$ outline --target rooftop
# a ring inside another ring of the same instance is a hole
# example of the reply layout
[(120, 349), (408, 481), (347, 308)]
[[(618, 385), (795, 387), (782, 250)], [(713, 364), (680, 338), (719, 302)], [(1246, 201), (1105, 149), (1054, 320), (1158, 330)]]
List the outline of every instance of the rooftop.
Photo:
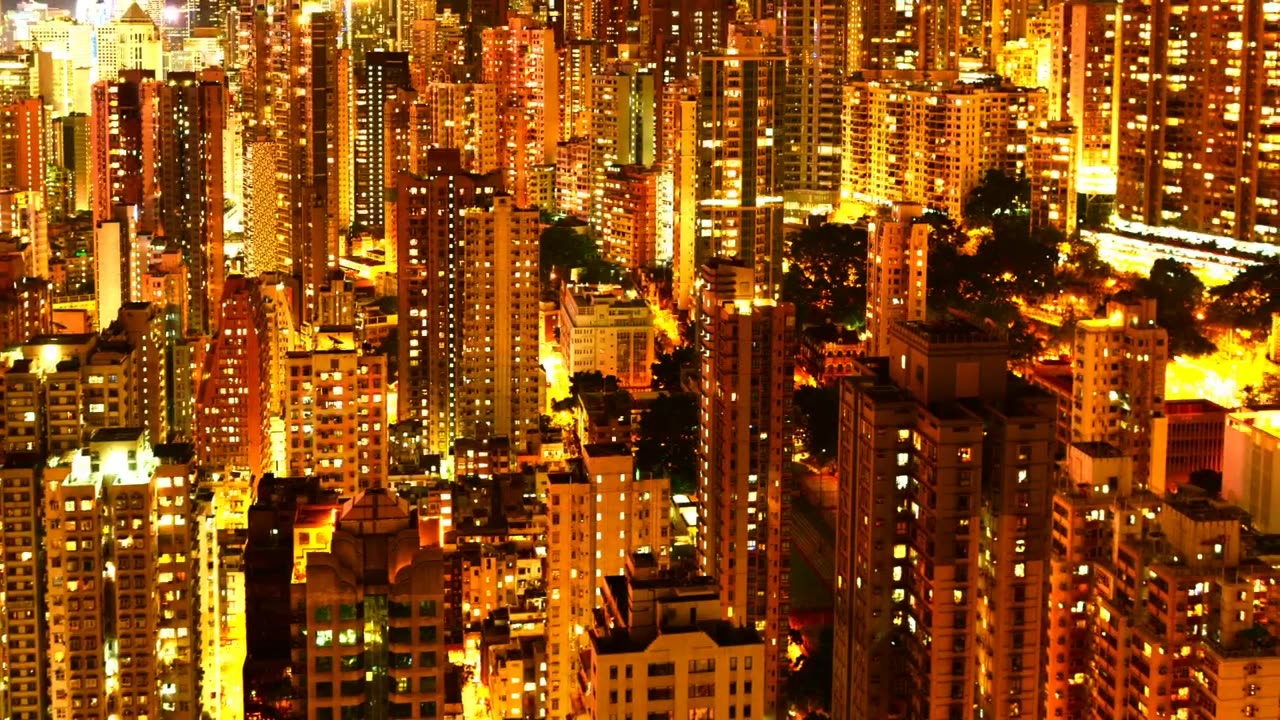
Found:
[(1097, 458), (1115, 458), (1124, 457), (1125, 453), (1119, 448), (1107, 442), (1081, 442), (1071, 445), (1090, 457)]
[(764, 645), (761, 636), (751, 627), (735, 625), (727, 620), (709, 620), (698, 622), (691, 626), (671, 628), (666, 628), (660, 633), (653, 629), (637, 631), (625, 629), (614, 629), (605, 634), (593, 635), (592, 640), (599, 655), (636, 653), (645, 651), (660, 635), (684, 635), (701, 632), (705, 634), (721, 647), (729, 647), (749, 645)]
[(999, 345), (1005, 342), (984, 329), (958, 318), (948, 318), (943, 320), (899, 322), (894, 325), (894, 329), (900, 329), (902, 333), (921, 339), (930, 344), (972, 344)]
[(585, 456), (596, 457), (627, 457), (631, 456), (631, 451), (629, 447), (621, 443), (592, 443), (583, 446), (583, 452)]
[(1169, 507), (1194, 521), (1208, 522), (1238, 521), (1243, 523), (1249, 520), (1249, 513), (1240, 507), (1223, 502), (1213, 500), (1202, 497), (1187, 497), (1183, 492), (1168, 495), (1166, 501)]
[(145, 428), (139, 427), (134, 427), (130, 428), (103, 428), (93, 432), (90, 443), (107, 442), (135, 442), (141, 438), (145, 432)]

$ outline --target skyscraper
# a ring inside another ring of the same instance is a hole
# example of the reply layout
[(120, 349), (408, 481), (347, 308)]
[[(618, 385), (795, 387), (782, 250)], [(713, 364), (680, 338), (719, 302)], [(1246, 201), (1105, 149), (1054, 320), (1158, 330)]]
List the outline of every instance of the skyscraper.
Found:
[(865, 361), (865, 375), (845, 380), (841, 390), (836, 557), (833, 717), (839, 720), (901, 716), (942, 720), (965, 717), (977, 707), (987, 716), (1012, 717), (1039, 712), (1048, 545), (1045, 533), (1054, 456), (1054, 402), (1007, 377), (1007, 345), (960, 321), (895, 323), (889, 330), (889, 356)]
[(449, 452), (455, 439), (504, 436), (519, 444), (538, 427), (542, 381), (538, 364), (538, 212), (516, 208), (512, 198), (500, 193), (502, 176), (465, 174), (457, 150), (439, 150), (428, 153), (429, 174), (421, 178), (402, 172), (397, 190), (397, 232), (400, 292), (401, 370), (399, 396), (401, 418), (420, 418), (427, 426), (426, 444), (440, 453)]
[(791, 399), (794, 383), (792, 350), (796, 332), (793, 306), (754, 295), (754, 271), (749, 265), (714, 259), (704, 266), (698, 317), (701, 376), (699, 382), (698, 494), (699, 498), (698, 555), (700, 572), (717, 579), (723, 618), (754, 627), (765, 640), (765, 716), (771, 716), (779, 706), (779, 692), (786, 661), (790, 590), (790, 513)]
[(845, 43), (847, 57), (846, 68), (849, 73), (862, 73), (869, 78), (915, 78), (953, 76), (958, 67), (960, 48), (960, 0), (923, 0), (898, 4), (889, 3), (882, 0), (861, 0), (851, 4), (848, 10)]
[(1076, 182), (1081, 191), (1114, 194), (1115, 190), (1118, 150), (1116, 146), (1119, 129), (1119, 42), (1122, 13), (1120, 4), (1106, 0), (1076, 0), (1052, 6), (1055, 47), (1061, 49), (1054, 63), (1050, 97), (1049, 120), (1069, 121), (1076, 132)]
[(185, 327), (196, 333), (207, 334), (213, 326), (213, 306), (221, 296), (225, 273), (224, 244), (224, 136), (231, 104), (225, 73), (219, 69), (209, 69), (194, 73), (170, 73), (166, 82), (159, 88), (160, 169), (158, 210), (160, 214), (159, 229), (167, 240), (180, 250), (188, 271), (189, 304)]
[(849, 3), (838, 0), (785, 0), (778, 4), (782, 34), (782, 52), (786, 59), (786, 83), (781, 126), (780, 182), (788, 215), (803, 217), (811, 211), (837, 204), (840, 179), (842, 88), (846, 58), (844, 40)]
[(386, 404), (388, 380), (385, 355), (359, 355), (354, 349), (325, 349), (310, 352), (298, 351), (288, 354), (284, 413), (286, 436), (285, 465), (289, 476), (316, 476), (323, 490), (336, 490), (344, 497), (354, 497), (360, 490), (382, 486), (386, 476), (387, 456), (387, 433)]
[[(195, 482), (187, 456), (154, 452), (141, 428), (110, 428), (97, 431), (85, 446), (43, 469), (48, 489), (49, 551), (46, 564), (49, 644), (50, 698), (62, 698), (53, 707), (80, 709), (94, 717), (104, 717), (110, 706), (149, 717), (159, 715), (162, 704), (181, 718), (198, 716), (194, 651), (195, 627), (192, 523), (188, 522)], [(104, 566), (115, 571), (104, 576)]]
[(701, 57), (701, 91), (698, 116), (697, 221), (695, 268), (716, 257), (738, 258), (754, 269), (754, 296), (769, 299), (778, 299), (782, 278), (782, 204), (775, 145), (780, 128), (779, 113), (783, 90), (785, 59), (768, 51), (769, 36), (751, 26), (735, 26), (730, 48), (721, 53)]
[(363, 66), (357, 66), (357, 94), (354, 139), (354, 208), (353, 223), (377, 235), (385, 230), (385, 111), (387, 102), (398, 90), (412, 88), (408, 53), (376, 51), (367, 55)]
[(1116, 211), (1122, 220), (1149, 226), (1170, 226), (1189, 231), (1242, 239), (1280, 234), (1280, 171), (1265, 160), (1263, 148), (1280, 138), (1280, 81), (1274, 57), (1280, 50), (1280, 10), (1256, 0), (1219, 3), (1205, 8), (1190, 2), (1154, 3), (1137, 0), (1124, 3), (1121, 23)]
[(895, 203), (890, 212), (885, 212), (868, 224), (868, 250), (865, 279), (867, 296), (866, 317), (866, 353), (873, 357), (887, 355), (889, 348), (889, 330), (896, 321), (924, 321), (926, 308), (928, 244), (931, 226), (923, 221), (921, 205), (912, 203)]
[(551, 601), (547, 607), (548, 681), (551, 717), (561, 717), (570, 713), (577, 684), (572, 679), (585, 670), (580, 658), (591, 642), (583, 631), (589, 627), (607, 577), (623, 572), (634, 552), (646, 552), (657, 566), (666, 568), (669, 561), (665, 551), (669, 541), (668, 528), (661, 518), (671, 499), (668, 479), (639, 476), (630, 449), (622, 444), (589, 444), (584, 446), (581, 467), (551, 475), (548, 483), (550, 530), (547, 548), (547, 593)]
[(1080, 321), (1076, 327), (1072, 393), (1075, 399), (1071, 425), (1071, 443), (1107, 442), (1133, 458), (1133, 477), (1139, 487), (1145, 487), (1151, 474), (1153, 420), (1163, 411), (1168, 350), (1168, 332), (1156, 324), (1156, 300), (1142, 299), (1130, 304), (1109, 303), (1105, 317)]
[(256, 476), (268, 471), (272, 455), (268, 434), (270, 397), (269, 354), (270, 339), (264, 302), (258, 280), (234, 276), (226, 282), (215, 332), (205, 360), (196, 402), (195, 442), (198, 463), (211, 472), (223, 473), (233, 470), (246, 471)]
[(529, 19), (517, 16), (510, 18), (507, 26), (484, 29), (481, 70), (484, 82), (496, 84), (502, 142), (499, 148), (501, 163), (506, 170), (505, 186), (519, 207), (531, 207), (530, 182), (537, 167), (554, 163), (557, 143), (561, 140), (559, 70), (553, 31)]
[(1028, 131), (1044, 113), (1046, 93), (1013, 88), (991, 79), (977, 84), (891, 81), (855, 81), (845, 85), (842, 163), (841, 203), (864, 207), (893, 202), (917, 202), (928, 209), (944, 211), (954, 217), (961, 217), (965, 198), (987, 170), (998, 170), (1015, 177), (1024, 171)]

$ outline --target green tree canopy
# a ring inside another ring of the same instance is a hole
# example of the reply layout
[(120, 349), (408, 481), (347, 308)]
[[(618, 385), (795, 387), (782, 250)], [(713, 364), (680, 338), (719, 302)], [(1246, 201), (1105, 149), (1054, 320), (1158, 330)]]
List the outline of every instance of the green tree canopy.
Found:
[(820, 315), (842, 324), (857, 323), (865, 319), (866, 295), (864, 274), (867, 254), (867, 231), (865, 227), (829, 223), (808, 226), (791, 239), (788, 252), (788, 269), (783, 286), (783, 298), (795, 305), (801, 322), (813, 321)]
[(1280, 260), (1271, 259), (1261, 264), (1247, 267), (1229, 282), (1209, 291), (1210, 301), (1207, 316), (1211, 322), (1222, 327), (1254, 332), (1267, 331), (1270, 327), (1272, 313), (1280, 312)]
[(982, 227), (992, 225), (998, 218), (1012, 216), (1025, 217), (1029, 210), (1030, 184), (1024, 174), (1015, 178), (999, 170), (987, 170), (979, 182), (969, 193), (965, 199), (963, 214), (966, 227)]
[(696, 491), (697, 479), (698, 408), (696, 395), (686, 393), (660, 393), (647, 412), (642, 415), (637, 430), (636, 465), (639, 470), (657, 477), (666, 477), (670, 479), (673, 493), (691, 493)]
[[(1202, 355), (1216, 351), (1215, 345), (1202, 334), (1197, 316), (1204, 301), (1205, 289), (1203, 284), (1185, 264), (1166, 258), (1155, 260), (1147, 278), (1140, 279), (1135, 285), (1134, 290), (1138, 295), (1153, 298), (1157, 301), (1157, 322), (1168, 331), (1171, 354)], [(1126, 292), (1116, 296), (1121, 299), (1126, 299)]]
[(682, 388), (682, 377), (685, 373), (696, 371), (697, 354), (691, 345), (683, 345), (675, 348), (670, 352), (658, 353), (656, 361), (651, 367), (653, 375), (652, 389), (670, 392), (680, 392)]

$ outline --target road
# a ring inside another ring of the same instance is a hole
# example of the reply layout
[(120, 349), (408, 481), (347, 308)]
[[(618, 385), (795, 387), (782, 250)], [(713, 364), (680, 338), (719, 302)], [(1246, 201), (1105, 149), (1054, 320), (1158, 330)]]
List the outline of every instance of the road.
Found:
[(801, 494), (793, 498), (791, 535), (793, 548), (798, 552), (829, 590), (834, 586), (834, 531), (822, 518), (821, 512), (812, 506)]

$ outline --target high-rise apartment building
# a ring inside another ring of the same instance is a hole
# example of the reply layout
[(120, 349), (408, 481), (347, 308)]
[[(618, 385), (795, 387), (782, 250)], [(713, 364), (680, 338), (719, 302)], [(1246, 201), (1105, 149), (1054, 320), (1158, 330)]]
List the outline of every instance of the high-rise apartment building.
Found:
[(997, 84), (911, 83), (879, 81), (859, 81), (845, 85), (841, 203), (857, 206), (872, 206), (893, 202), (919, 202), (928, 209), (944, 211), (954, 217), (961, 217), (964, 200), (986, 171), (998, 170), (1015, 177), (1024, 171), (1028, 131), (1043, 114), (1047, 96), (1043, 92), (1004, 87)]
[(931, 226), (924, 221), (922, 206), (912, 203), (895, 203), (890, 210), (868, 224), (868, 250), (865, 279), (867, 295), (866, 320), (866, 351), (869, 356), (876, 357), (887, 355), (889, 348), (889, 330), (896, 321), (924, 321), (926, 310), (928, 246)]
[(663, 177), (658, 170), (639, 165), (611, 166), (604, 172), (601, 185), (594, 194), (597, 198), (597, 213), (594, 224), (600, 234), (601, 256), (629, 270), (641, 270), (658, 265), (660, 221), (660, 190)]
[(269, 345), (271, 338), (262, 290), (258, 280), (234, 276), (227, 280), (221, 304), (218, 323), (205, 359), (196, 401), (195, 440), (197, 457), (200, 465), (211, 473), (224, 473), (233, 470), (243, 470), (257, 476), (269, 470), (272, 454), (269, 440), (270, 394)]
[(1122, 12), (1120, 3), (1103, 0), (1074, 0), (1052, 6), (1054, 45), (1058, 50), (1052, 63), (1049, 120), (1069, 121), (1076, 133), (1076, 183), (1082, 192), (1114, 194), (1118, 159), (1116, 143), (1119, 131), (1119, 43)]
[(158, 211), (160, 215), (158, 230), (172, 246), (180, 250), (188, 271), (189, 304), (185, 327), (192, 332), (207, 334), (212, 330), (216, 299), (221, 297), (225, 274), (224, 241), (225, 184), (224, 173), (224, 142), (231, 103), (225, 72), (219, 69), (205, 69), (195, 73), (170, 73), (159, 94), (160, 169)]
[[(616, 62), (609, 69), (593, 74), (591, 82), (590, 158), (591, 220), (597, 228), (605, 229), (608, 225), (606, 194), (611, 169), (627, 166), (649, 167), (657, 160), (657, 109), (658, 101), (656, 77), (639, 63)], [(610, 261), (618, 262), (630, 259), (632, 252), (623, 253), (608, 244), (607, 239), (601, 253)]]
[(701, 573), (718, 579), (722, 617), (755, 628), (765, 641), (765, 716), (772, 715), (778, 706), (780, 685), (786, 664), (790, 570), (790, 482), (787, 459), (792, 453), (790, 420), (796, 326), (793, 306), (753, 295), (754, 270), (746, 264), (715, 260), (704, 266), (698, 317), (699, 355), (702, 361), (699, 385), (698, 495), (700, 499), (697, 554)]
[[(84, 448), (61, 457), (44, 469), (46, 522), (48, 529), (47, 575), (49, 694), (54, 718), (106, 718), (115, 712), (144, 716), (199, 717), (194, 651), (196, 615), (194, 604), (193, 530), (189, 522), (194, 481), (188, 461), (179, 456), (156, 457), (141, 428), (112, 428), (97, 431)], [(187, 555), (173, 554), (181, 546)]]
[[(271, 126), (275, 149), (270, 153), (275, 162), (275, 260), (284, 260), (283, 266), (268, 269), (286, 271), (301, 282), (299, 309), (303, 323), (314, 320), (315, 295), (337, 263), (342, 158), (354, 157), (352, 148), (340, 146), (342, 102), (350, 100), (341, 92), (343, 79), (338, 41), (341, 16), (333, 12), (318, 12), (305, 5), (284, 15), (288, 36), (273, 44), (273, 74), (268, 76), (274, 95)], [(378, 142), (362, 145), (360, 157), (367, 163), (381, 163), (382, 154), (381, 99), (368, 98), (367, 115), (357, 115), (358, 128), (375, 128)], [(381, 194), (381, 166), (370, 178), (369, 193)]]
[(836, 561), (834, 719), (900, 716), (942, 719), (965, 717), (977, 707), (987, 716), (1010, 717), (1039, 713), (1048, 541), (1043, 531), (1048, 516), (1055, 434), (1053, 401), (1008, 378), (1006, 344), (965, 323), (949, 320), (937, 322), (899, 322), (890, 328), (888, 356), (865, 361), (863, 376), (845, 379), (841, 392)]
[(945, 4), (931, 1), (902, 6), (879, 0), (868, 0), (850, 5), (847, 12), (845, 42), (847, 73), (861, 73), (867, 77), (899, 77), (908, 78), (937, 77), (948, 74), (953, 76), (960, 64), (960, 3)]
[(63, 334), (33, 337), (20, 346), (18, 358), (12, 362), (3, 375), (5, 408), (3, 448), (9, 452), (45, 452), (59, 454), (77, 449), (98, 429), (142, 426), (143, 401), (139, 373), (144, 363), (144, 352), (137, 345), (91, 334)]
[(419, 95), (419, 113), (423, 116), (420, 122), (427, 135), (426, 143), (419, 146), (419, 159), (425, 165), (426, 147), (451, 148), (462, 151), (462, 163), (464, 168), (473, 173), (489, 173), (499, 168), (501, 137), (499, 133), (499, 117), (496, 85), (488, 83), (431, 82)]
[[(149, 71), (122, 71), (119, 81), (100, 81), (93, 86), (91, 149), (94, 184), (94, 221), (102, 223), (120, 220), (120, 206), (129, 207), (137, 232), (167, 239), (180, 249), (188, 271), (187, 327), (198, 334), (209, 332), (211, 298), (220, 297), (224, 262), (223, 252), (224, 172), (223, 142), (230, 102), (224, 72), (214, 69), (193, 73), (174, 73), (168, 81), (156, 81)], [(113, 262), (125, 262), (134, 243), (120, 237), (121, 251), (107, 257)], [(131, 281), (129, 293), (117, 299), (119, 303), (142, 300)], [(128, 265), (146, 267), (145, 261)]]
[(45, 537), (41, 520), (41, 495), (44, 460), (41, 454), (15, 452), (7, 455), (0, 470), (3, 487), (0, 497), (6, 520), (0, 539), (5, 559), (0, 574), (4, 583), (5, 593), (0, 623), (7, 640), (2, 650), (5, 692), (0, 693), (0, 710), (15, 720), (37, 720), (42, 717), (48, 689), (46, 645), (48, 638), (44, 615), (45, 573), (41, 549)]
[(429, 173), (423, 178), (401, 173), (397, 194), (397, 253), (399, 260), (401, 349), (399, 398), (401, 418), (418, 418), (427, 422), (427, 446), (446, 454), (459, 437), (508, 436), (513, 443), (523, 443), (537, 427), (541, 409), (542, 380), (538, 363), (538, 211), (517, 209), (511, 197), (500, 193), (501, 176), (465, 174), (456, 149), (429, 153)]
[(547, 552), (547, 576), (548, 706), (552, 717), (561, 717), (572, 712), (577, 673), (584, 670), (579, 661), (590, 642), (584, 631), (593, 626), (592, 612), (601, 604), (601, 591), (608, 577), (623, 573), (633, 553), (647, 553), (660, 567), (667, 567), (670, 538), (670, 498), (669, 479), (641, 477), (636, 471), (631, 451), (622, 444), (585, 445), (580, 467), (561, 473), (551, 473), (548, 486), (550, 519)]
[(1106, 317), (1078, 322), (1075, 333), (1073, 393), (1074, 399), (1071, 427), (1071, 443), (1107, 442), (1134, 458), (1134, 479), (1139, 487), (1145, 487), (1151, 475), (1153, 421), (1163, 411), (1168, 350), (1168, 333), (1156, 324), (1156, 305), (1154, 299), (1143, 299), (1130, 304), (1109, 303)]
[(108, 328), (106, 335), (117, 341), (124, 341), (133, 347), (137, 371), (137, 398), (139, 402), (138, 415), (150, 441), (156, 445), (169, 440), (169, 423), (168, 410), (172, 397), (169, 381), (171, 375), (170, 344), (167, 338), (169, 329), (164, 307), (148, 303), (129, 303), (122, 307), (116, 321)]
[(1118, 134), (1117, 143), (1119, 173), (1114, 207), (1121, 220), (1149, 226), (1166, 226), (1199, 233), (1243, 239), (1280, 234), (1280, 171), (1265, 160), (1266, 147), (1280, 135), (1280, 116), (1274, 111), (1280, 103), (1280, 67), (1273, 60), (1280, 47), (1280, 10), (1260, 2), (1247, 0), (1204, 6), (1182, 1), (1164, 5), (1133, 1), (1124, 3), (1119, 54)]
[(338, 508), (320, 508), (319, 523), (295, 528), (299, 547), (295, 547), (291, 605), (295, 610), (292, 678), (310, 720), (362, 711), (378, 715), (430, 719), (444, 716), (445, 670), (449, 664), (444, 641), (445, 565), (441, 548), (421, 546), (416, 513), (403, 501), (381, 488), (364, 491)]
[(561, 140), (559, 70), (554, 31), (524, 17), (512, 16), (506, 26), (488, 28), (483, 31), (481, 71), (484, 82), (496, 85), (501, 137), (499, 152), (501, 167), (506, 169), (504, 185), (519, 207), (530, 207), (529, 185), (537, 167), (555, 163), (557, 143)]
[(1264, 717), (1277, 700), (1276, 678), (1280, 676), (1277, 615), (1273, 603), (1276, 571), (1242, 535), (1249, 517), (1243, 509), (1189, 490), (1163, 496), (1141, 489), (1132, 476), (1128, 456), (1106, 443), (1085, 443), (1072, 449), (1068, 486), (1058, 492), (1054, 503), (1053, 546), (1055, 573), (1050, 611), (1051, 638), (1048, 707), (1056, 718), (1117, 717), (1127, 713), (1208, 718), (1236, 712), (1246, 717)]
[(388, 431), (386, 413), (388, 379), (385, 356), (361, 354), (354, 350), (318, 350), (310, 352), (292, 352), (287, 355), (287, 388), (284, 416), (286, 428), (286, 472), (291, 476), (316, 476), (323, 490), (336, 490), (344, 497), (353, 497), (361, 490), (382, 485), (386, 476)]
[(729, 49), (702, 57), (697, 139), (697, 237), (695, 241), (695, 267), (700, 267), (713, 257), (739, 258), (754, 269), (754, 295), (766, 299), (779, 298), (782, 270), (782, 199), (779, 185), (776, 137), (781, 130), (785, 58), (769, 51), (770, 36), (750, 26), (735, 26)]
[(786, 58), (786, 84), (781, 126), (779, 173), (787, 214), (802, 219), (811, 211), (834, 207), (839, 199), (842, 101), (842, 87), (846, 57), (844, 40), (850, 4), (839, 0), (785, 0), (778, 4), (781, 27), (782, 52)]
[(696, 81), (688, 81), (680, 85), (664, 86), (663, 98), (662, 165), (670, 175), (672, 191), (671, 203), (673, 295), (676, 306), (683, 310), (694, 306), (697, 302), (695, 286), (699, 270), (697, 259), (699, 243), (697, 205), (699, 189), (698, 170), (700, 159), (698, 147), (699, 132), (697, 118), (699, 99)]
[(97, 222), (113, 219), (115, 205), (139, 206), (140, 226), (144, 232), (154, 231), (156, 218), (155, 189), (160, 161), (157, 138), (153, 132), (144, 132), (144, 123), (149, 130), (156, 119), (151, 110), (158, 87), (152, 74), (141, 71), (121, 72), (119, 79), (103, 80), (94, 84), (91, 90), (91, 175), (93, 179), (93, 218)]
[(729, 45), (728, 39), (731, 25), (737, 18), (737, 10), (735, 6), (713, 0), (657, 0), (649, 5), (655, 47), (660, 48), (661, 65), (664, 85), (669, 82), (686, 80), (697, 75), (701, 56), (720, 52)]
[(1043, 122), (1028, 133), (1026, 175), (1031, 188), (1029, 208), (1031, 228), (1054, 228), (1069, 238), (1074, 232), (1077, 224), (1077, 154), (1075, 146), (1080, 136), (1067, 121)]
[(385, 113), (387, 101), (399, 90), (412, 88), (408, 53), (378, 51), (368, 54), (356, 82), (357, 93), (354, 135), (354, 184), (355, 200), (353, 222), (376, 235), (384, 232), (385, 222), (386, 159), (385, 154)]

